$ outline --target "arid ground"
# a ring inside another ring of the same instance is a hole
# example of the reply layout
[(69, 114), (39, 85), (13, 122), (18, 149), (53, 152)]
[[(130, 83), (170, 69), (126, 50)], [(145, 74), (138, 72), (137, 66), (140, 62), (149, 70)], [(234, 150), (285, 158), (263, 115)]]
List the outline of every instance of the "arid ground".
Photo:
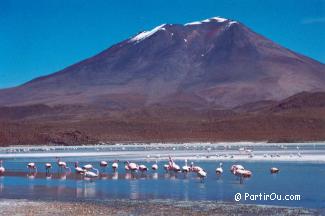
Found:
[(321, 215), (321, 211), (299, 208), (291, 208), (268, 206), (270, 207), (262, 206), (229, 204), (224, 204), (213, 202), (186, 202), (182, 201), (176, 202), (172, 202), (167, 200), (163, 201), (151, 201), (147, 202), (143, 201), (121, 200), (117, 200), (98, 202), (85, 201), (79, 202), (40, 201), (20, 200), (1, 200), (0, 205), (0, 214), (5, 215), (40, 215), (44, 216), (51, 215), (66, 215), (68, 214), (72, 216), (97, 215), (187, 215), (194, 216), (198, 215), (202, 216), (207, 215), (214, 215), (218, 216), (225, 215), (265, 215), (294, 216)]
[(0, 108), (0, 145), (5, 146), (10, 145), (41, 144), (49, 144), (68, 145), (119, 142), (152, 142), (231, 141), (269, 141), (278, 142), (325, 141), (325, 93), (302, 93), (279, 102), (265, 101), (225, 110), (215, 109), (205, 109), (169, 108), (157, 106), (124, 110), (108, 109), (97, 107), (70, 106), (55, 106), (37, 105), (21, 107)]

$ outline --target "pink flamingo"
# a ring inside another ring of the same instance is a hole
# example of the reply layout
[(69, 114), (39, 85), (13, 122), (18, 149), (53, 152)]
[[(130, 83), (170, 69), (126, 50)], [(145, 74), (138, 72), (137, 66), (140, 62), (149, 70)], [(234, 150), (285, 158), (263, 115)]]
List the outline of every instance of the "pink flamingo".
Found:
[(169, 157), (169, 162), (167, 170), (169, 171), (180, 172), (181, 170), (179, 166), (179, 165), (176, 164), (170, 156)]
[(140, 164), (139, 169), (142, 173), (148, 171), (148, 169), (145, 165), (141, 165)]
[(29, 173), (31, 173), (33, 170), (33, 172), (37, 172), (37, 168), (35, 163), (33, 162), (31, 162), (27, 164), (27, 168), (29, 169)]
[(204, 170), (202, 169), (198, 171), (197, 173), (198, 177), (202, 180), (201, 181), (205, 180), (203, 179), (207, 177), (207, 172)]
[(246, 169), (241, 165), (232, 165), (231, 170), (231, 172), (235, 175), (242, 177), (247, 178), (251, 177), (252, 173), (252, 172)]
[(93, 178), (98, 177), (99, 176), (99, 172), (98, 169), (94, 168), (91, 169), (95, 171), (96, 172), (94, 172), (87, 170), (83, 173), (84, 177)]
[(112, 168), (115, 173), (118, 168), (118, 164), (119, 160), (115, 160), (112, 164)]
[(216, 173), (217, 175), (221, 175), (223, 172), (223, 168), (222, 167), (223, 165), (221, 161), (218, 168), (216, 168)]
[(182, 168), (182, 172), (185, 173), (186, 173), (190, 172), (190, 168), (187, 164), (188, 160), (187, 162), (187, 159), (185, 159), (185, 164)]
[(47, 175), (52, 167), (51, 163), (46, 163), (45, 165), (46, 173)]
[(58, 158), (57, 163), (58, 167), (59, 166), (61, 173), (63, 169), (68, 170), (69, 170), (70, 173), (71, 171), (72, 170), (68, 167), (66, 162), (60, 160), (62, 159)]
[(279, 169), (275, 167), (272, 167), (270, 170), (271, 174), (275, 174), (279, 172)]
[(101, 166), (104, 171), (105, 169), (108, 165), (108, 162), (104, 161), (100, 161), (100, 168)]
[(245, 169), (242, 165), (238, 164), (234, 164), (236, 165), (232, 165), (230, 169), (231, 173), (235, 174), (235, 171), (238, 170), (244, 170)]
[(84, 170), (89, 170), (93, 169), (93, 165), (91, 164), (87, 164), (82, 167)]
[(194, 162), (191, 162), (190, 171), (193, 172), (197, 173), (201, 170), (202, 170), (204, 169), (199, 166), (194, 166)]
[(75, 172), (78, 174), (82, 174), (86, 171), (85, 170), (78, 166), (78, 162), (75, 162)]
[(155, 171), (158, 170), (158, 164), (156, 159), (155, 165), (154, 163), (151, 168), (153, 168), (151, 169)]
[(137, 164), (136, 163), (132, 163), (131, 161), (131, 163), (128, 161), (125, 162), (126, 166), (125, 164), (125, 169), (128, 171), (132, 171), (133, 172), (138, 170), (139, 168)]

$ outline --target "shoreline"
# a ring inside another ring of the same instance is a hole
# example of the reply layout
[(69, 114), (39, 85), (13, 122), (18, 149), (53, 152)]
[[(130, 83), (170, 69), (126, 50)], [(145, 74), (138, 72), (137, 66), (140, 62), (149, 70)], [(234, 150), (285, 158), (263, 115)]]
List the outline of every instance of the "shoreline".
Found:
[(44, 144), (36, 145), (32, 144), (24, 145), (11, 145), (0, 147), (5, 149), (8, 148), (64, 148), (68, 148), (81, 147), (85, 148), (102, 147), (125, 146), (172, 146), (177, 145), (175, 146), (184, 145), (215, 145), (220, 146), (224, 145), (231, 146), (250, 146), (263, 145), (267, 146), (286, 145), (290, 146), (291, 145), (325, 145), (325, 141), (309, 141), (287, 142), (270, 142), (266, 140), (262, 140), (260, 141), (228, 141), (208, 142), (204, 141), (200, 142), (196, 141), (192, 142), (183, 141), (177, 142), (134, 142), (130, 141), (122, 142), (123, 141), (115, 142), (100, 142), (96, 144), (92, 144), (90, 143), (86, 144), (74, 145), (66, 145)]
[(0, 214), (5, 215), (59, 215), (68, 214), (72, 216), (93, 215), (194, 215), (251, 215), (305, 215), (321, 215), (324, 209), (311, 209), (295, 207), (272, 206), (248, 204), (239, 204), (211, 201), (186, 201), (164, 200), (151, 200), (147, 201), (137, 200), (129, 200), (125, 199), (117, 200), (79, 200), (69, 201), (47, 200), (6, 199), (0, 199)]
[(149, 144), (134, 144), (124, 145), (120, 144), (112, 145), (73, 146), (40, 146), (8, 147), (0, 149), (0, 158), (6, 159), (17, 158), (21, 158), (72, 157), (104, 157), (108, 159), (125, 159), (137, 161), (146, 160), (166, 160), (170, 155), (176, 160), (183, 160), (185, 159), (201, 161), (238, 161), (257, 162), (261, 161), (272, 162), (298, 162), (321, 163), (325, 163), (325, 143), (321, 142), (312, 144), (298, 143), (285, 144), (281, 143), (266, 144), (245, 142), (229, 143), (191, 143), (175, 144), (171, 143), (167, 144), (155, 143)]
[[(256, 156), (253, 158), (249, 158), (248, 155), (233, 155), (233, 158), (227, 157), (228, 158), (222, 157), (211, 156), (208, 158), (204, 157), (188, 156), (187, 155), (181, 156), (174, 153), (165, 153), (164, 155), (160, 154), (159, 160), (168, 160), (168, 156), (171, 155), (174, 160), (184, 160), (186, 159), (196, 161), (234, 161), (257, 162), (295, 162), (300, 163), (298, 162), (315, 163), (325, 163), (325, 155), (319, 155), (313, 154), (315, 155), (301, 156), (302, 157), (295, 156), (291, 157), (287, 155), (285, 156), (277, 157), (273, 158), (269, 157), (264, 159), (264, 156)], [(143, 160), (154, 161), (156, 158), (146, 158), (146, 156), (142, 154), (126, 155), (120, 154), (116, 152), (112, 154), (104, 152), (103, 153), (93, 152), (84, 152), (82, 153), (29, 153), (23, 154), (25, 153), (19, 154), (0, 154), (0, 158), (4, 159), (21, 158), (48, 158), (63, 157), (61, 158), (68, 157), (105, 157), (112, 160), (118, 157), (120, 158), (127, 159), (134, 161), (145, 161)]]

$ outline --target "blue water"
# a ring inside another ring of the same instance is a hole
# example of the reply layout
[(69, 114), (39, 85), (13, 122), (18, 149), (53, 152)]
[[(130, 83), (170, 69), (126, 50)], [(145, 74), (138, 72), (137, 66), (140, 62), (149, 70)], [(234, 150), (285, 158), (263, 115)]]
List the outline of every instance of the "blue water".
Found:
[[(90, 180), (73, 173), (68, 174), (58, 173), (57, 165), (53, 162), (50, 178), (46, 178), (45, 171), (43, 165), (47, 158), (38, 159), (34, 159), (34, 162), (38, 163), (38, 173), (34, 176), (27, 173), (26, 163), (31, 159), (21, 158), (14, 160), (6, 160), (4, 164), (7, 171), (5, 175), (0, 177), (0, 198), (54, 199), (58, 200), (93, 199), (117, 199), (121, 198), (132, 199), (165, 199), (188, 200), (206, 200), (234, 202), (234, 194), (241, 193), (244, 198), (244, 193), (257, 194), (268, 194), (275, 193), (282, 196), (292, 194), (301, 196), (301, 200), (295, 201), (261, 200), (241, 200), (240, 203), (260, 204), (290, 206), (313, 208), (325, 208), (325, 165), (299, 162), (295, 163), (285, 162), (242, 162), (240, 163), (253, 172), (252, 178), (241, 180), (230, 173), (229, 168), (235, 162), (224, 162), (224, 173), (220, 178), (215, 174), (215, 170), (219, 163), (216, 161), (197, 161), (196, 164), (204, 168), (208, 173), (208, 177), (202, 182), (194, 173), (186, 175), (182, 174), (166, 173), (162, 168), (166, 161), (159, 161), (159, 169), (157, 173), (150, 170), (145, 174), (138, 173), (134, 174), (129, 174), (124, 171), (124, 164), (120, 161), (118, 173), (114, 175), (110, 167), (106, 169), (105, 174), (98, 178)], [(79, 158), (81, 166), (86, 163), (91, 163), (101, 170), (98, 165), (101, 158)], [(271, 175), (268, 169), (274, 166), (280, 168), (280, 173)], [(73, 168), (73, 162), (76, 158), (64, 158), (65, 161), (69, 162), (69, 166)], [(153, 162), (142, 162), (150, 168)], [(184, 161), (176, 161), (179, 165), (183, 165)]]

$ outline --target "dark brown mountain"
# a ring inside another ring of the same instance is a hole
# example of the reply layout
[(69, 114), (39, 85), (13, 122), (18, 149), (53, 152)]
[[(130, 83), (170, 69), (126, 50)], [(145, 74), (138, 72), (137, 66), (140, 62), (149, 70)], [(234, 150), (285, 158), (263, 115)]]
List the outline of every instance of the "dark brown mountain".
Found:
[(150, 31), (141, 33), (133, 37), (115, 45), (95, 56), (73, 65), (51, 75), (38, 78), (15, 88), (0, 90), (0, 106), (17, 106), (39, 104), (52, 105), (81, 105), (125, 109), (149, 106), (156, 104), (171, 107), (204, 108), (211, 107), (232, 107), (260, 101), (277, 101), (303, 91), (325, 91), (325, 65), (282, 47), (251, 30), (239, 22), (216, 17), (204, 21), (191, 23), (183, 25), (175, 24), (167, 24), (159, 26)]
[(66, 145), (121, 141), (125, 142), (204, 141), (282, 141), (286, 142), (299, 141), (325, 140), (325, 68), (323, 64), (282, 47), (252, 31), (241, 23), (221, 18), (212, 18), (204, 21), (181, 25), (164, 24), (148, 32), (144, 32), (113, 46), (95, 56), (73, 65), (53, 74), (35, 79), (18, 87), (0, 90), (0, 145), (21, 144), (45, 144), (50, 143)]

